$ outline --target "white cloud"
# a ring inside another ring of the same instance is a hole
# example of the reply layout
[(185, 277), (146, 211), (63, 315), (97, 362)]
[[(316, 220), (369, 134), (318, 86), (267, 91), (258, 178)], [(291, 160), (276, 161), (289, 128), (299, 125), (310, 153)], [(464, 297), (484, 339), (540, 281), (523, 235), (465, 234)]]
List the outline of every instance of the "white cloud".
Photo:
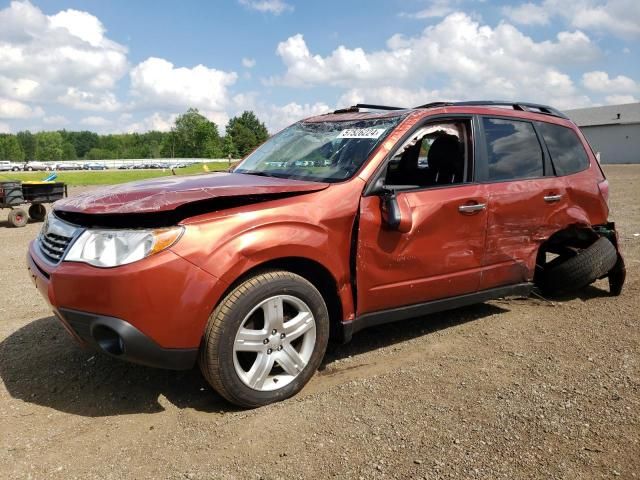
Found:
[(239, 0), (240, 4), (248, 8), (265, 13), (270, 13), (275, 15), (279, 15), (287, 11), (293, 11), (294, 7), (282, 0)]
[(136, 97), (139, 104), (164, 108), (171, 107), (183, 109), (191, 107), (212, 111), (222, 111), (227, 106), (228, 100), (227, 88), (236, 82), (238, 75), (234, 72), (227, 72), (199, 65), (192, 68), (176, 67), (170, 62), (160, 58), (151, 57), (135, 67), (130, 73), (132, 93)]
[(436, 89), (429, 85), (444, 84), (436, 93), (443, 99), (493, 98), (520, 99), (552, 103), (561, 107), (589, 104), (589, 99), (577, 91), (570, 77), (554, 65), (577, 64), (592, 61), (600, 52), (587, 35), (579, 31), (558, 33), (555, 39), (537, 42), (508, 23), (500, 23), (494, 28), (479, 23), (466, 14), (458, 12), (445, 17), (440, 23), (428, 27), (419, 35), (412, 37), (394, 35), (388, 40), (386, 49), (368, 52), (363, 49), (340, 46), (327, 56), (313, 54), (300, 33), (278, 44), (277, 52), (287, 69), (282, 77), (271, 79), (273, 83), (296, 86), (328, 85), (346, 87), (359, 95), (365, 92), (373, 93), (376, 98), (385, 97), (394, 98), (391, 87), (405, 92), (404, 97), (413, 100), (417, 96), (410, 93), (418, 91), (420, 97), (431, 97)]
[(335, 109), (323, 102), (309, 103), (304, 103), (290, 102), (284, 105), (277, 105), (260, 101), (261, 97), (258, 92), (248, 92), (233, 96), (233, 107), (235, 111), (234, 115), (239, 114), (243, 111), (250, 110), (254, 112), (260, 120), (264, 122), (269, 132), (274, 133), (289, 125), (301, 119), (330, 112)]
[(0, 74), (0, 94), (12, 98), (20, 100), (27, 100), (31, 98), (36, 94), (38, 89), (40, 86), (39, 82), (28, 78), (10, 78)]
[(588, 89), (592, 91), (601, 93), (620, 94), (634, 93), (640, 91), (640, 85), (627, 76), (619, 75), (613, 78), (609, 77), (608, 73), (601, 71), (592, 71), (583, 74), (582, 79), (583, 85)]
[(242, 65), (246, 68), (253, 68), (256, 64), (256, 60), (252, 58), (242, 58)]
[[(129, 133), (135, 132), (137, 133), (141, 133), (149, 131), (161, 131), (166, 132), (171, 130), (178, 115), (175, 113), (166, 114), (158, 112), (154, 112), (154, 113), (146, 117), (139, 121), (126, 124), (117, 130), (119, 131)], [(123, 123), (132, 118), (129, 116), (121, 115), (119, 122)]]
[(58, 127), (67, 125), (69, 124), (69, 120), (65, 117), (62, 115), (53, 115), (51, 116), (47, 116), (42, 119), (43, 123), (49, 125), (54, 126), (58, 126)]
[[(507, 7), (505, 11), (512, 21), (525, 24), (546, 23), (539, 20), (544, 18), (557, 17), (563, 18), (573, 27), (583, 29), (604, 31), (616, 36), (627, 38), (640, 36), (640, 9), (636, 0), (545, 0), (538, 3), (525, 3), (515, 7)], [(539, 21), (534, 21), (525, 14), (530, 13)]]
[(81, 124), (94, 127), (102, 127), (107, 126), (112, 124), (112, 121), (103, 117), (99, 116), (89, 116), (80, 120)]
[(12, 2), (10, 6), (0, 11), (0, 24), (4, 25), (0, 33), (0, 72), (10, 78), (29, 79), (38, 83), (62, 82), (63, 88), (74, 82), (82, 82), (94, 88), (110, 88), (127, 71), (126, 48), (104, 37), (104, 28), (97, 18), (85, 12), (68, 10), (49, 17), (43, 14), (39, 9), (28, 2)]
[(609, 95), (605, 97), (605, 102), (608, 104), (625, 104), (639, 102), (638, 98), (632, 95)]
[(25, 103), (6, 98), (0, 98), (0, 118), (11, 119), (24, 119), (42, 116), (45, 113), (41, 107), (32, 107)]
[[(351, 89), (344, 93), (339, 99), (338, 104), (343, 107), (354, 105), (358, 103), (363, 103), (387, 105), (402, 107), (416, 107), (434, 101), (438, 101), (443, 99), (445, 94), (437, 90), (429, 90), (422, 88), (407, 88), (388, 86), (382, 87), (368, 87)], [(455, 100), (458, 98), (449, 98), (449, 100)]]
[[(68, 94), (75, 91), (101, 97), (114, 95), (110, 92), (128, 69), (125, 47), (105, 37), (106, 30), (99, 19), (89, 13), (70, 9), (48, 16), (28, 1), (14, 1), (0, 11), (0, 95), (13, 100), (35, 104), (60, 98), (64, 104), (75, 108), (75, 103), (67, 99)], [(32, 110), (37, 112), (37, 105), (31, 105)], [(98, 107), (102, 108), (105, 104), (98, 102)], [(81, 109), (87, 105), (79, 103)]]
[(258, 110), (257, 114), (261, 120), (264, 120), (270, 132), (276, 132), (289, 125), (304, 118), (327, 113), (333, 109), (323, 102), (319, 102), (311, 104), (300, 104), (292, 102), (282, 106), (271, 105), (266, 108)]
[(443, 17), (452, 12), (454, 9), (452, 5), (453, 1), (451, 0), (431, 0), (426, 8), (414, 13), (401, 13), (401, 16), (418, 19), (423, 19)]
[(503, 14), (517, 24), (530, 25), (545, 25), (549, 23), (549, 11), (540, 5), (531, 3), (525, 3), (517, 6), (507, 6), (502, 9)]
[(60, 104), (79, 110), (86, 110), (105, 111), (112, 112), (120, 109), (121, 105), (117, 100), (115, 95), (111, 92), (101, 92), (97, 93), (82, 91), (70, 86), (65, 93), (56, 98)]

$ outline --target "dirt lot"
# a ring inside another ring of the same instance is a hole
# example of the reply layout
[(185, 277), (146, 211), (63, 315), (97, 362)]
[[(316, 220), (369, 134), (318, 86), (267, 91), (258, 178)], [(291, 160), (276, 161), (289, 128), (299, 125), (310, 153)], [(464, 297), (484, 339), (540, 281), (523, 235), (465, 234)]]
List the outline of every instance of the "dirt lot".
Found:
[(251, 411), (236, 411), (209, 389), (197, 370), (184, 373), (168, 372), (127, 364), (78, 349), (54, 319), (28, 278), (24, 264), (25, 245), (40, 229), (37, 223), (20, 230), (0, 227), (0, 478), (403, 478), (640, 478), (640, 166), (618, 166), (606, 168), (612, 187), (612, 216), (618, 223), (628, 268), (627, 285), (621, 297), (608, 297), (605, 282), (599, 282), (577, 297), (553, 302), (535, 298), (494, 302), (361, 332), (348, 346), (331, 346), (323, 369), (299, 396), (283, 403)]

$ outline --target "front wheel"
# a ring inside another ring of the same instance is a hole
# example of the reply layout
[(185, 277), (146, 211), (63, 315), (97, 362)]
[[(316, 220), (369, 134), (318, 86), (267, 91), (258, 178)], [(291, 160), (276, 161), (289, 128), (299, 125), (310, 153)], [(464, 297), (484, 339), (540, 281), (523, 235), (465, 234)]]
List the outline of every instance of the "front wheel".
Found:
[(286, 271), (270, 271), (252, 277), (240, 284), (220, 302), (210, 317), (206, 330), (199, 360), (203, 375), (216, 391), (229, 401), (240, 406), (253, 408), (289, 398), (301, 390), (319, 367), (325, 352), (329, 336), (329, 317), (325, 303), (319, 291), (303, 277)]

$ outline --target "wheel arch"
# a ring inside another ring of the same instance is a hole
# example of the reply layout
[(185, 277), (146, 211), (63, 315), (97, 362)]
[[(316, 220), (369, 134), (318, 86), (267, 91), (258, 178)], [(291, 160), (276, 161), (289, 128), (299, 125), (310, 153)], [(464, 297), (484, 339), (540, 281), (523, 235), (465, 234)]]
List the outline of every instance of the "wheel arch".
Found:
[(538, 246), (535, 259), (534, 282), (535, 284), (542, 271), (542, 267), (546, 262), (546, 253), (557, 254), (561, 253), (563, 247), (586, 248), (594, 242), (601, 236), (592, 225), (588, 224), (578, 223), (563, 227), (552, 234)]
[(315, 260), (305, 257), (290, 256), (271, 259), (254, 265), (236, 277), (221, 296), (220, 301), (224, 298), (239, 285), (251, 277), (268, 270), (284, 270), (299, 275), (311, 283), (321, 294), (326, 304), (330, 320), (330, 335), (333, 340), (343, 341), (343, 323), (344, 313), (348, 306), (343, 305), (337, 280), (326, 266)]

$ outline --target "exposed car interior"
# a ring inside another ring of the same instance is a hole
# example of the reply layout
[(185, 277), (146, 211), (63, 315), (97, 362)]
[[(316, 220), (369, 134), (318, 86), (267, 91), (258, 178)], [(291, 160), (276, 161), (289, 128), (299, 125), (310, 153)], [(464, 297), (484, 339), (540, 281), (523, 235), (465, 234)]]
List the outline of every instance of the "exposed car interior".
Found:
[(468, 145), (468, 127), (465, 121), (453, 123), (441, 123), (428, 125), (420, 129), (406, 141), (391, 160), (388, 166), (385, 184), (390, 185), (416, 186), (420, 188), (460, 184), (465, 182), (465, 165), (469, 163), (470, 157)]

